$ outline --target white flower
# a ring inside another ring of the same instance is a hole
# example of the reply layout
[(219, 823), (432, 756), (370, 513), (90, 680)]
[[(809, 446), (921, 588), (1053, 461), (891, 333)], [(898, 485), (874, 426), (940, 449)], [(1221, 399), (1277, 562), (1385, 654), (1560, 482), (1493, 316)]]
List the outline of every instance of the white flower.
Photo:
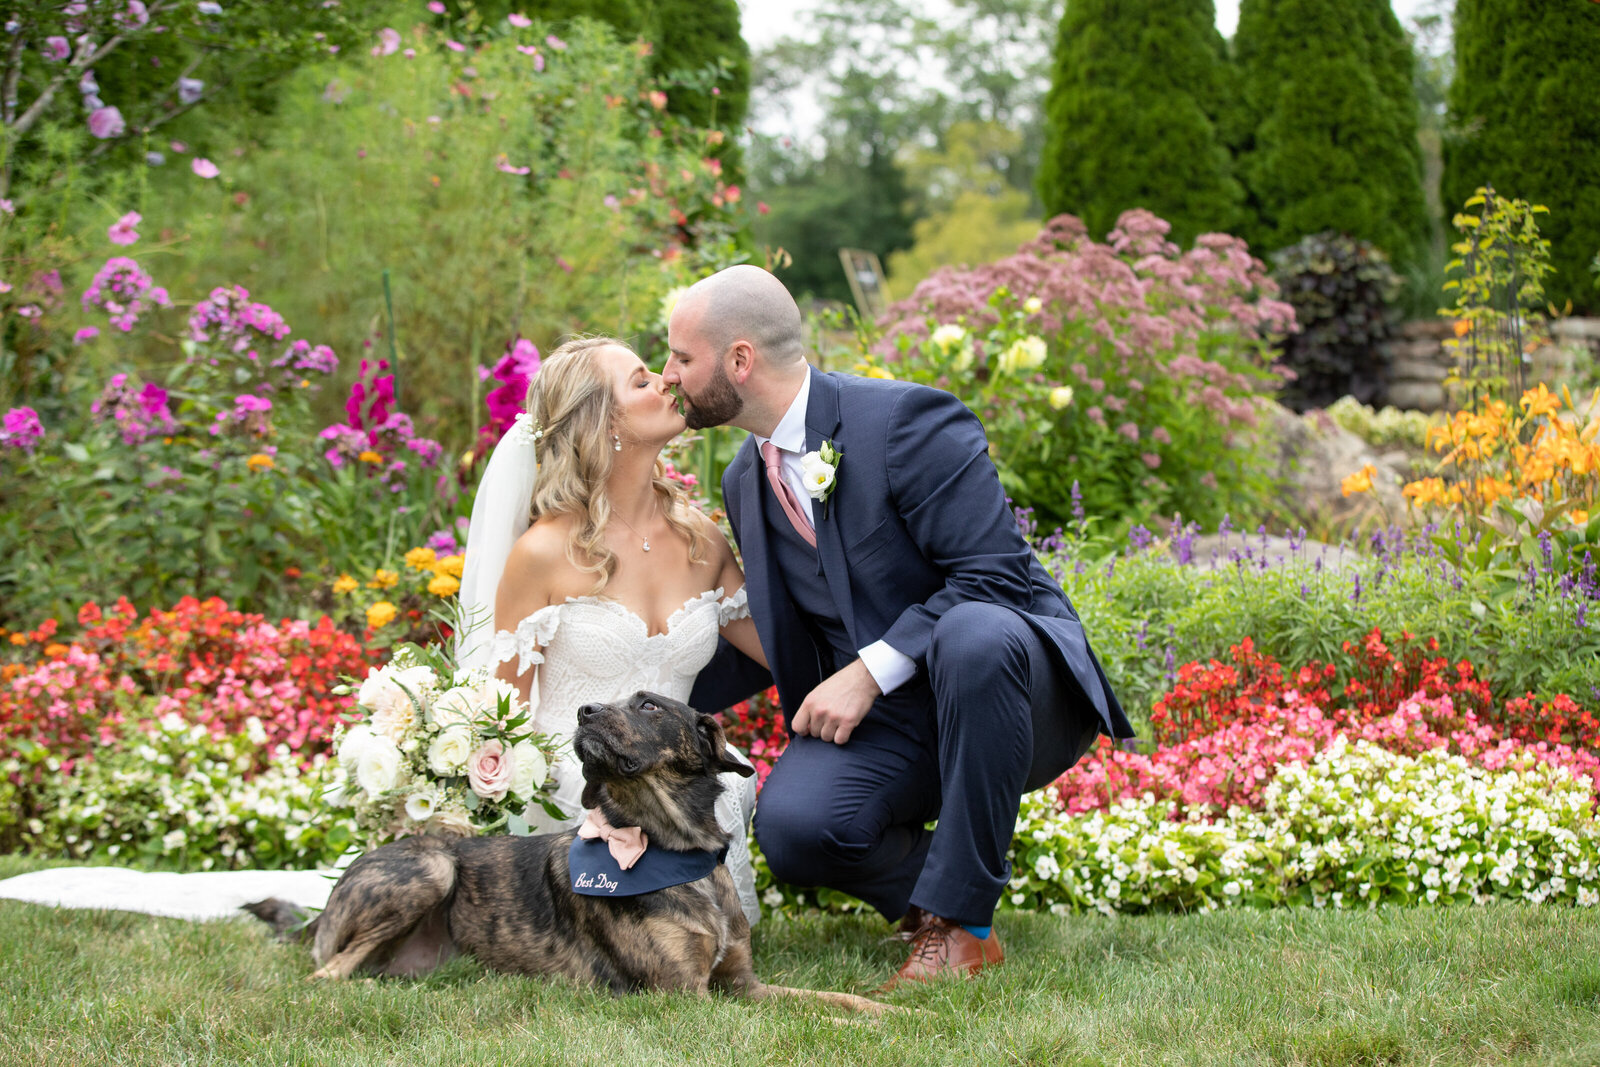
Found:
[(1070, 386), (1061, 386), (1052, 389), (1049, 395), (1049, 403), (1052, 409), (1061, 410), (1072, 404), (1074, 397), (1074, 389)]
[(387, 737), (375, 735), (363, 749), (358, 759), (355, 772), (358, 783), (367, 794), (374, 796), (393, 789), (398, 782), (402, 757), (398, 747)]
[(443, 776), (458, 776), (464, 772), (467, 758), (472, 752), (475, 740), (470, 729), (465, 724), (453, 724), (443, 729), (430, 743), (427, 753), (428, 766), (435, 774)]
[(369, 719), (374, 729), (387, 736), (398, 744), (415, 725), (419, 703), (425, 711), (432, 692), (434, 682), (432, 670), (424, 666), (373, 668), (361, 686), (358, 695), (358, 703), (369, 712)]
[(836, 466), (825, 461), (817, 451), (806, 452), (801, 458), (802, 474), (802, 482), (809, 496), (816, 501), (824, 499), (835, 482), (836, 474)]
[(548, 775), (547, 762), (542, 752), (530, 741), (523, 740), (513, 746), (512, 751), (514, 769), (509, 790), (523, 800), (531, 800)]
[(408, 818), (415, 822), (425, 822), (435, 814), (440, 804), (440, 797), (436, 787), (430, 784), (418, 789), (409, 796), (405, 804), (405, 811)]
[(661, 299), (659, 309), (659, 327), (664, 332), (669, 325), (671, 316), (678, 302), (688, 292), (688, 287), (680, 286), (669, 290)]
[(966, 330), (958, 324), (943, 324), (935, 329), (930, 336), (931, 343), (943, 351), (947, 352), (964, 341), (966, 337)]
[(1035, 296), (1029, 298), (1024, 302), (1023, 307), (1024, 312), (1029, 315), (1037, 314), (1042, 308), (1042, 300)]
[(480, 691), (473, 685), (458, 685), (443, 693), (430, 706), (429, 712), (432, 723), (441, 730), (454, 726), (469, 726), (482, 716), (480, 705), (481, 697)]
[(1015, 340), (999, 357), (999, 370), (1004, 373), (1016, 373), (1037, 368), (1044, 363), (1047, 355), (1046, 341), (1037, 336), (1032, 335)]
[(338, 760), (345, 769), (353, 771), (359, 763), (362, 754), (376, 736), (368, 726), (360, 723), (346, 731), (338, 745)]
[(180, 850), (187, 844), (187, 834), (182, 828), (168, 832), (162, 839), (163, 851), (168, 852)]

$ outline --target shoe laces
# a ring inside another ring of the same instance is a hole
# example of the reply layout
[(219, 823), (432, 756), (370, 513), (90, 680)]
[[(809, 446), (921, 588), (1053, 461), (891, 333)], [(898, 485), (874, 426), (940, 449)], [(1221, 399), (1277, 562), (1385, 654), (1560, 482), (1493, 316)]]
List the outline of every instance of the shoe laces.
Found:
[(935, 918), (929, 921), (918, 931), (913, 944), (912, 960), (935, 963), (947, 958), (951, 929), (949, 925)]

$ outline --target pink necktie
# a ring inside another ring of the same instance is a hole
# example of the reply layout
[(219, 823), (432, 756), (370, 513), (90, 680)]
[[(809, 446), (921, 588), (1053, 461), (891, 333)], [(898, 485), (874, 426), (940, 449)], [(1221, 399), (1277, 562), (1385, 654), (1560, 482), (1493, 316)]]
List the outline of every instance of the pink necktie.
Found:
[(618, 828), (611, 825), (599, 809), (591, 809), (577, 831), (579, 837), (587, 840), (600, 839), (606, 841), (610, 853), (622, 870), (629, 870), (646, 851), (648, 839), (641, 827)]
[(812, 525), (801, 508), (798, 499), (783, 477), (781, 469), (780, 452), (777, 446), (769, 440), (760, 445), (768, 479), (794, 529), (812, 547), (816, 547), (816, 537)]

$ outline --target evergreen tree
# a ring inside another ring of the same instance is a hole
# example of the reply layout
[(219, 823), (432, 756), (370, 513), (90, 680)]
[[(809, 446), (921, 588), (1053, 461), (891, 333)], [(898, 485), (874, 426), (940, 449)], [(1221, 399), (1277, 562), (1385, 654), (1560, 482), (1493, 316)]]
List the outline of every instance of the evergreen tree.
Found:
[(1229, 74), (1211, 0), (1068, 0), (1060, 25), (1052, 86), (1046, 104), (1045, 145), (1036, 183), (1047, 216), (1065, 212), (1080, 216), (1094, 235), (1107, 233), (1122, 211), (1143, 206), (1172, 223), (1174, 240), (1186, 243), (1199, 233), (1230, 228), (1236, 222), (1242, 194), (1216, 126), (1228, 96)]
[(1248, 191), (1250, 216), (1242, 233), (1262, 255), (1328, 229), (1372, 242), (1402, 266), (1419, 262), (1427, 233), (1411, 47), (1387, 0), (1241, 0), (1238, 30), (1234, 40), (1241, 96), (1234, 134), (1240, 177)]
[(1491, 184), (1499, 193), (1549, 207), (1549, 214), (1539, 217), (1540, 234), (1551, 241), (1551, 258), (1557, 272), (1546, 283), (1547, 297), (1559, 307), (1569, 298), (1578, 312), (1600, 313), (1600, 294), (1587, 267), (1600, 249), (1600, 5), (1559, 0), (1458, 0), (1455, 15), (1456, 74), (1450, 90), (1451, 125), (1457, 135), (1446, 140), (1442, 203), (1447, 213), (1456, 212), (1477, 187)]

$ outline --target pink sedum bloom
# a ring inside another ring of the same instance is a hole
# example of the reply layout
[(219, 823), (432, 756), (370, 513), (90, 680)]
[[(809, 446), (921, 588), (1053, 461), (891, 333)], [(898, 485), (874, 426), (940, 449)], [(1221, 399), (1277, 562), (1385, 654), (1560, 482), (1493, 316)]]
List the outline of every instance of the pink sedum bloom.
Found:
[(216, 165), (207, 158), (197, 157), (191, 161), (191, 169), (195, 174), (203, 179), (212, 179), (217, 178), (220, 172)]
[(126, 246), (137, 242), (140, 236), (134, 228), (142, 221), (142, 216), (137, 212), (128, 212), (108, 228), (108, 239), (114, 244)]

